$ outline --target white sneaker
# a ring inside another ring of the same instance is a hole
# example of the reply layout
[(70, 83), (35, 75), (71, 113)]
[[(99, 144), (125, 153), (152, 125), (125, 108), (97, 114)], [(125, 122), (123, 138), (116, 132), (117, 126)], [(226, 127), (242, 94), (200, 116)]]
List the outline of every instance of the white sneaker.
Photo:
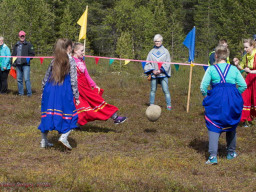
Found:
[(72, 148), (69, 143), (67, 139), (68, 138), (66, 138), (62, 136), (61, 135), (58, 141), (62, 144), (67, 148), (71, 150)]
[(47, 141), (49, 140), (42, 139), (40, 143), (41, 148), (53, 147), (54, 145), (51, 143)]

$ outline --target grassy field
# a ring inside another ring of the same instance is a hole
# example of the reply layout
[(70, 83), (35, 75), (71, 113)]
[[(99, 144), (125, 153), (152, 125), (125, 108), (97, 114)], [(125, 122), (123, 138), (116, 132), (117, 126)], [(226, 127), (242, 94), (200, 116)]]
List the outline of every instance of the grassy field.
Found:
[(60, 192), (69, 191), (80, 192), (84, 191), (129, 192), (158, 192), (174, 191), (178, 192), (205, 191), (213, 192), (220, 191), (226, 192), (237, 191), (251, 192), (256, 191), (256, 126), (246, 128), (238, 127), (237, 150), (238, 158), (230, 161), (226, 160), (225, 141), (225, 133), (221, 136), (219, 144), (219, 164), (215, 166), (204, 165), (208, 155), (208, 137), (203, 115), (202, 97), (198, 88), (205, 70), (201, 67), (194, 67), (191, 95), (190, 112), (186, 114), (186, 104), (188, 87), (189, 67), (181, 65), (179, 71), (175, 71), (173, 66), (169, 86), (172, 98), (172, 111), (166, 111), (164, 95), (159, 85), (156, 97), (156, 103), (162, 107), (162, 114), (159, 120), (153, 123), (148, 121), (145, 116), (145, 111), (148, 105), (150, 85), (143, 73), (140, 63), (131, 63), (121, 69), (118, 61), (109, 68), (108, 61), (100, 60), (98, 65), (94, 65), (94, 60), (86, 59), (88, 68), (91, 75), (98, 85), (105, 90), (104, 97), (107, 102), (119, 107), (119, 114), (127, 116), (128, 121), (120, 125), (114, 125), (112, 120), (90, 122), (79, 130), (72, 132), (69, 138), (70, 143), (73, 149), (70, 153), (57, 143), (59, 135), (56, 131), (49, 134), (49, 139), (55, 146), (50, 149), (41, 149), (39, 144), (41, 139), (40, 132), (37, 128), (40, 122), (41, 82), (50, 60), (45, 60), (41, 66), (39, 60), (33, 60), (31, 67), (31, 77), (33, 92), (33, 96), (29, 98), (25, 96), (17, 96), (17, 82), (9, 76), (9, 85), (10, 93), (6, 95), (0, 95), (0, 191), (35, 191)]

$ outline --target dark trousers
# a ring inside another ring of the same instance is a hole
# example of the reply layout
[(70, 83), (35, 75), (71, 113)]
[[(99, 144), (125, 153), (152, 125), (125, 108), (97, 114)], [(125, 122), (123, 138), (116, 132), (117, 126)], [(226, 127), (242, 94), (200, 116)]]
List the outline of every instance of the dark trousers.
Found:
[(8, 87), (8, 80), (7, 82), (9, 71), (11, 70), (7, 70), (1, 71), (0, 69), (0, 81), (1, 79), (0, 86), (0, 93), (7, 93)]

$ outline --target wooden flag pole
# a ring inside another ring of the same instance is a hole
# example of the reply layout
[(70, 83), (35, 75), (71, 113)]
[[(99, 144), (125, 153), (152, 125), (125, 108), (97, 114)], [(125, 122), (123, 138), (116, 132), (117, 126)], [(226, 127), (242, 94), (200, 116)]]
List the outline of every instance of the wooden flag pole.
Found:
[(187, 114), (189, 111), (190, 97), (191, 88), (192, 76), (192, 72), (193, 68), (192, 64), (193, 65), (191, 60), (190, 70), (189, 85), (188, 91), (187, 104)]

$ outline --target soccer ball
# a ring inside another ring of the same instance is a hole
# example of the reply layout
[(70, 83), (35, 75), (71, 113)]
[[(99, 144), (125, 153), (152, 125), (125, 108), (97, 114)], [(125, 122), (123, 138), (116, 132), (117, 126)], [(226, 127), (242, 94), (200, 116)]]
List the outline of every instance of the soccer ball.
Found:
[(153, 122), (158, 120), (161, 115), (161, 107), (157, 105), (150, 105), (146, 110), (145, 115), (146, 113), (146, 118), (147, 116), (148, 120)]

